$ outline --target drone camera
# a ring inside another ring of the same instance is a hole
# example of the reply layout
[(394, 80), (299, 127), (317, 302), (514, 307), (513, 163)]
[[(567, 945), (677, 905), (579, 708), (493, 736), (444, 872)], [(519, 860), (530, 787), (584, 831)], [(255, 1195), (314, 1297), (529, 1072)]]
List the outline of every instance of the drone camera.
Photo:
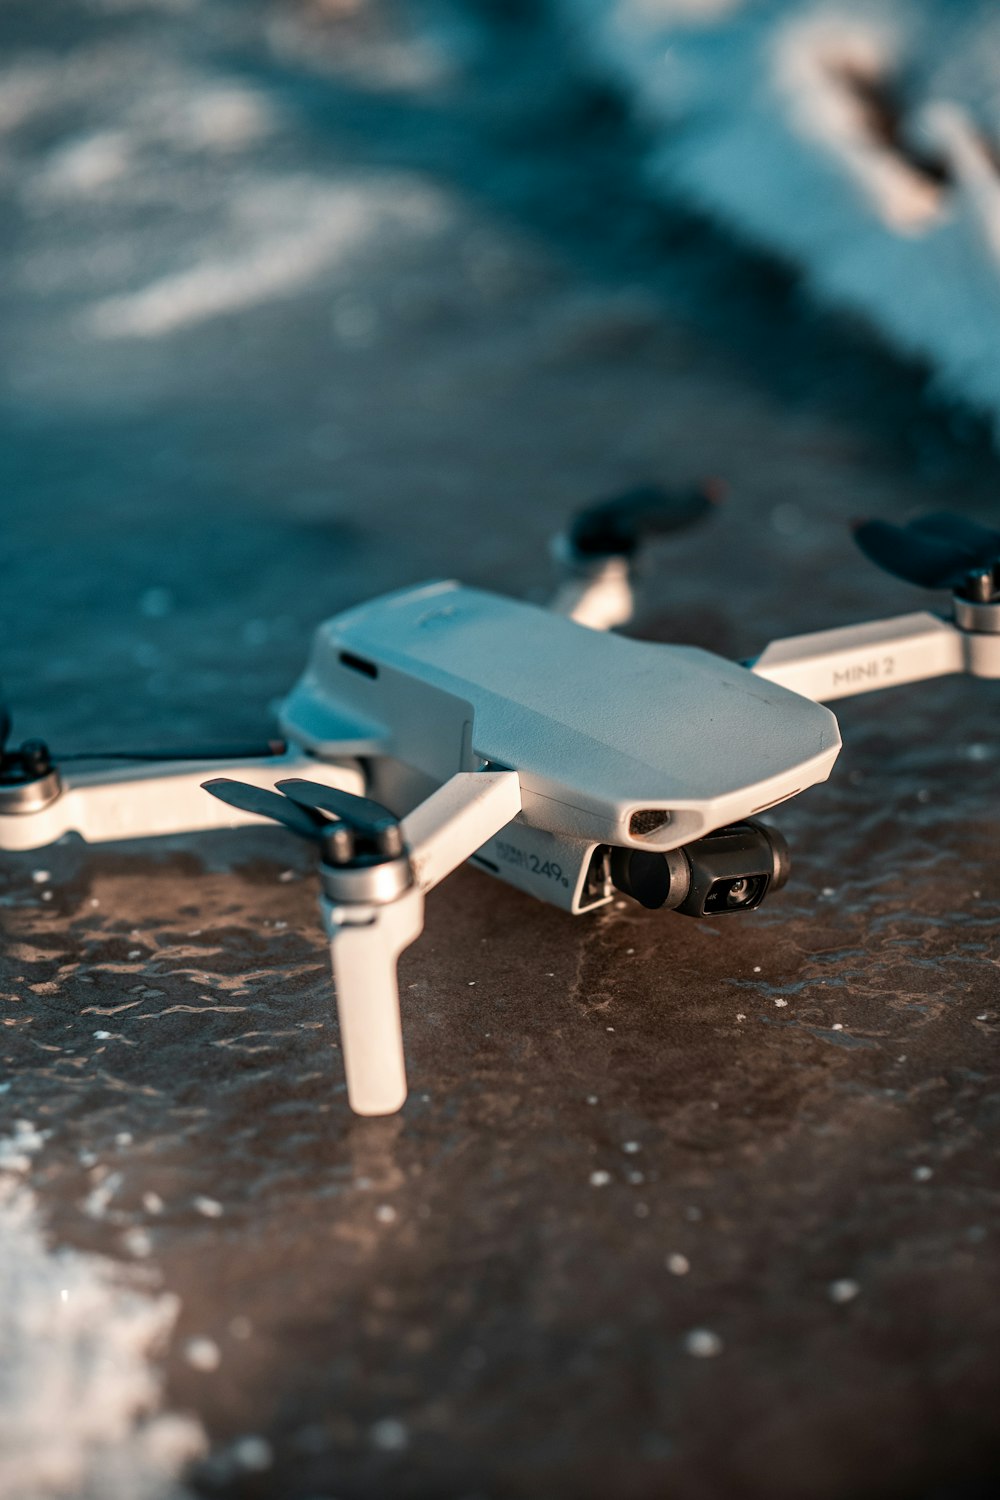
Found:
[(611, 854), (611, 877), (616, 888), (649, 909), (668, 909), (698, 918), (757, 909), (770, 890), (781, 888), (787, 881), (790, 865), (787, 843), (776, 829), (754, 820), (720, 829), (679, 849), (661, 853), (616, 847)]
[(790, 866), (787, 842), (777, 830), (755, 819), (719, 830), (687, 846), (684, 851), (691, 869), (690, 887), (685, 898), (677, 910), (695, 918), (756, 910), (771, 889), (779, 889), (787, 882)]

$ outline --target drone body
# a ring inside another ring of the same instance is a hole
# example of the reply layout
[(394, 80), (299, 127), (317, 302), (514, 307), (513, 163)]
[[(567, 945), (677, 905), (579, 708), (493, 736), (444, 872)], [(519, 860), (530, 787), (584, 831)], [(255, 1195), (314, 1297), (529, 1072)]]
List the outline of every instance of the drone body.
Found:
[(1000, 534), (953, 517), (931, 517), (902, 530), (871, 522), (858, 539), (874, 561), (912, 581), (954, 591), (952, 619), (921, 613), (773, 643), (748, 667), (694, 648), (653, 644), (606, 633), (632, 616), (631, 562), (643, 530), (667, 531), (704, 513), (708, 498), (641, 491), (583, 514), (560, 548), (569, 576), (551, 611), (448, 582), (409, 589), (350, 610), (318, 628), (307, 669), (281, 708), (284, 741), (264, 749), (91, 757), (152, 762), (137, 770), (66, 771), (38, 740), (6, 751), (10, 718), (0, 714), (0, 849), (34, 849), (73, 832), (92, 842), (163, 835), (274, 820), (318, 846), (322, 913), (329, 941), (350, 1104), (358, 1114), (387, 1114), (402, 1107), (407, 1091), (396, 968), (399, 955), (422, 931), (425, 894), (465, 861), (575, 915), (603, 905), (616, 893), (697, 918), (752, 910), (788, 877), (788, 853), (781, 836), (756, 816), (828, 777), (841, 747), (837, 720), (821, 701), (956, 671), (1000, 679)]
[(696, 648), (658, 645), (594, 631), (545, 609), (451, 583), (438, 583), (376, 599), (319, 627), (307, 672), (281, 708), (281, 725), (289, 739), (325, 761), (355, 755), (376, 757), (374, 784), (381, 798), (400, 811), (456, 773), (492, 768), (517, 771), (522, 809), (516, 821), (477, 853), (477, 862), (510, 882), (573, 912), (593, 903), (583, 885), (597, 846), (667, 851), (752, 816), (827, 778), (842, 743), (832, 712), (733, 663)]

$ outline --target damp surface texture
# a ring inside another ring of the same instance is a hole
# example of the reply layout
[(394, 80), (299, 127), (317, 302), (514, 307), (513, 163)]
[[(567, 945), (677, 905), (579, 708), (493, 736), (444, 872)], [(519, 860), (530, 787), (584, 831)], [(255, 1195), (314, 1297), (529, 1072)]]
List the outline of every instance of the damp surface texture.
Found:
[[(312, 858), (289, 834), (263, 828), (88, 850), (76, 842), (0, 860), (0, 1178), (3, 1396), (7, 1500), (191, 1495), (290, 1500), (683, 1500), (962, 1499), (991, 1493), (997, 1470), (1000, 786), (997, 685), (954, 679), (839, 705), (845, 748), (831, 781), (774, 813), (794, 852), (792, 883), (755, 915), (699, 923), (621, 903), (576, 920), (465, 868), (429, 898), (426, 931), (399, 968), (411, 1094), (400, 1116), (358, 1121), (348, 1111)], [(541, 602), (553, 588), (547, 541), (582, 502), (641, 480), (723, 476), (730, 494), (718, 517), (651, 556), (637, 633), (749, 658), (773, 637), (937, 605), (853, 556), (848, 521), (952, 507), (994, 523), (1000, 471), (987, 441), (965, 415), (929, 405), (923, 372), (894, 363), (861, 330), (821, 318), (787, 280), (643, 193), (641, 132), (622, 98), (589, 84), (568, 37), (528, 6), (209, 3), (8, 4), (0, 10), (0, 410), (0, 666), (19, 738), (42, 734), (61, 751), (258, 737), (301, 667), (314, 623), (377, 592), (449, 575)]]

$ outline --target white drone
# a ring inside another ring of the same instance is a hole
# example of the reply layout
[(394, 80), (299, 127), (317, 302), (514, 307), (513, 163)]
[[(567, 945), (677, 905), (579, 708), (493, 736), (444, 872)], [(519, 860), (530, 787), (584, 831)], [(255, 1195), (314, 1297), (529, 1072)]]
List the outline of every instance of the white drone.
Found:
[(836, 719), (823, 701), (955, 672), (1000, 679), (1000, 534), (949, 514), (929, 516), (902, 528), (870, 521), (855, 532), (864, 553), (885, 569), (921, 586), (953, 590), (951, 616), (924, 612), (774, 642), (751, 664), (737, 664), (697, 648), (644, 642), (608, 632), (633, 613), (632, 566), (642, 538), (694, 521), (711, 507), (707, 488), (679, 498), (656, 489), (636, 491), (583, 513), (557, 547), (567, 578), (549, 610), (448, 581), (405, 589), (347, 611), (319, 627), (306, 671), (279, 710), (283, 740), (257, 751), (205, 752), (88, 757), (148, 762), (134, 770), (69, 771), (37, 740), (8, 749), (9, 716), (0, 721), (0, 848), (26, 851), (75, 833), (88, 842), (126, 840), (275, 820), (319, 846), (322, 913), (329, 939), (350, 1105), (362, 1116), (399, 1111), (407, 1093), (396, 969), (399, 955), (423, 930), (425, 895), (464, 861), (573, 914), (594, 910), (621, 892), (644, 904), (699, 917), (754, 909), (788, 878), (785, 840), (755, 817), (828, 777), (842, 745)]

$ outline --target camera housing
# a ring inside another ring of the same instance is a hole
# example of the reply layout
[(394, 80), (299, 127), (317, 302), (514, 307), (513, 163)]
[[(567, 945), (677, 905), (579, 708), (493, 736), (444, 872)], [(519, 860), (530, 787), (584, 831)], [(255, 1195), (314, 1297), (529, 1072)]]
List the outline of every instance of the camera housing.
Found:
[(789, 849), (783, 836), (775, 829), (754, 819), (720, 829), (683, 847), (664, 853), (617, 847), (611, 851), (610, 872), (614, 887), (649, 909), (669, 909), (697, 919), (758, 909), (768, 892), (782, 888), (790, 872)]

